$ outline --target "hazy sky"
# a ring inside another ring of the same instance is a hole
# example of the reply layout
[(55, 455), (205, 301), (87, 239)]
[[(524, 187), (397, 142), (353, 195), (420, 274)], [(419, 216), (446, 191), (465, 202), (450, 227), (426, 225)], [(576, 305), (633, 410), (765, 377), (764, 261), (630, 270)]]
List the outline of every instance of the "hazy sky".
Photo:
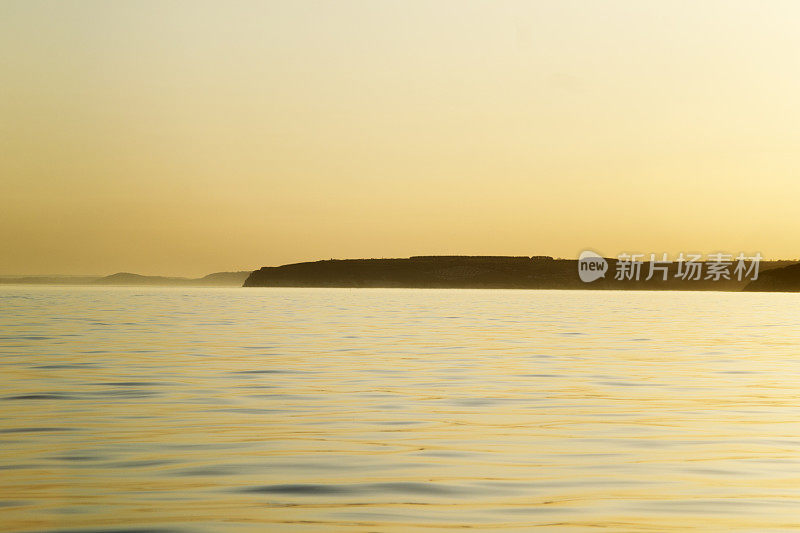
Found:
[(584, 2), (410, 1), (319, 2), (1, 1), (0, 19), (0, 274), (109, 273), (123, 270), (148, 274), (193, 275), (333, 257), (399, 257), (417, 254), (544, 254), (575, 258), (584, 247), (602, 252), (759, 251), (770, 257), (798, 257), (800, 178), (800, 6), (797, 2), (677, 1)]

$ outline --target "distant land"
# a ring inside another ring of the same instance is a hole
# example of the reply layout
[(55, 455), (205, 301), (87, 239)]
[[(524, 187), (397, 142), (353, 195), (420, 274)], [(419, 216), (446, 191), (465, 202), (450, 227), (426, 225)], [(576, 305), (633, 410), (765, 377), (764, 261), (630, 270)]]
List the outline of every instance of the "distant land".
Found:
[[(615, 280), (617, 259), (607, 258), (609, 268), (605, 277), (589, 283), (582, 282), (578, 275), (578, 260), (557, 259), (547, 256), (415, 256), (410, 258), (325, 260), (262, 268), (253, 272), (244, 283), (244, 287), (338, 287), (437, 288), (632, 290), (693, 290), (714, 291), (771, 290), (787, 290), (770, 288), (792, 286), (787, 282), (754, 283), (754, 287), (748, 287), (749, 277), (738, 282), (731, 267), (731, 280), (684, 280), (676, 277), (678, 263), (671, 263), (668, 268), (668, 280), (663, 280), (660, 274), (645, 282), (650, 265), (647, 261), (641, 265), (641, 280)], [(772, 269), (787, 271), (786, 278), (793, 278), (800, 287), (800, 265), (793, 261), (761, 261), (760, 276), (765, 276)], [(703, 277), (707, 264), (703, 263)]]
[(617, 259), (606, 258), (609, 267), (605, 277), (588, 283), (582, 282), (578, 275), (578, 260), (558, 259), (546, 256), (414, 256), (407, 258), (383, 259), (334, 259), (266, 267), (253, 271), (217, 272), (198, 278), (151, 276), (122, 272), (106, 276), (0, 276), (0, 284), (123, 286), (288, 287), (395, 288), (472, 288), (527, 289), (616, 290), (681, 290), (775, 292), (800, 292), (800, 263), (792, 260), (761, 261), (758, 280), (725, 280), (684, 280), (675, 277), (678, 263), (670, 264), (666, 282), (658, 273), (650, 280), (645, 280), (650, 267), (648, 262), (642, 263), (640, 280), (615, 280)]
[(235, 272), (219, 272), (210, 274), (200, 278), (149, 276), (123, 272), (105, 276), (34, 276), (12, 277), (0, 277), (0, 284), (46, 284), (69, 285), (116, 285), (149, 286), (222, 286), (241, 287), (244, 281), (250, 273), (249, 271), (239, 271)]

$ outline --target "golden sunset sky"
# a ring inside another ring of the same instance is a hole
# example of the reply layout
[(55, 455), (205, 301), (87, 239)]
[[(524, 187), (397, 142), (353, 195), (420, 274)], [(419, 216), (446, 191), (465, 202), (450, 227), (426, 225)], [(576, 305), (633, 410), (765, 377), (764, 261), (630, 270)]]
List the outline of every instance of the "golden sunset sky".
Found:
[(0, 274), (107, 274), (119, 271), (171, 275), (194, 275), (334, 257), (400, 257), (419, 254), (577, 255), (586, 247), (611, 256), (621, 252), (760, 252), (770, 258), (798, 258), (800, 177), (800, 4), (788, 1), (540, 1), (312, 2), (12, 1), (0, 1)]

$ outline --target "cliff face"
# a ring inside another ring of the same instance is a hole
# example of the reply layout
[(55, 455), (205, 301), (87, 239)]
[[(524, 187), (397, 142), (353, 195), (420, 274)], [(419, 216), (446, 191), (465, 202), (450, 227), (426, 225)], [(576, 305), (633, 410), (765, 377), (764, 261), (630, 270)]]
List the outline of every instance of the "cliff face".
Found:
[(775, 268), (761, 273), (758, 279), (750, 282), (743, 290), (753, 292), (800, 292), (800, 263), (779, 268)]
[[(589, 283), (582, 282), (578, 275), (578, 262), (574, 260), (557, 260), (546, 256), (524, 257), (480, 256), (418, 256), (399, 259), (365, 259), (331, 260), (293, 264), (274, 267), (264, 267), (251, 273), (244, 283), (245, 287), (385, 287), (424, 288), (516, 288), (539, 289), (603, 289), (646, 290), (711, 290), (740, 291), (748, 281), (726, 280), (713, 281), (704, 279), (693, 281), (676, 278), (677, 264), (671, 264), (666, 281), (658, 275), (645, 282), (649, 269), (649, 263), (642, 263), (640, 280), (615, 281), (616, 259), (607, 259), (609, 267), (605, 277)], [(762, 262), (761, 269), (773, 268), (779, 264)]]

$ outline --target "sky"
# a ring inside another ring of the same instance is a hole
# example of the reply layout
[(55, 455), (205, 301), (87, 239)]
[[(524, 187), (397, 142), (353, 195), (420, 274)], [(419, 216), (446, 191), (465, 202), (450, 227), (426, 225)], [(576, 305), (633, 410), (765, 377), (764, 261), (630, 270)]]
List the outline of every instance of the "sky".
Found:
[(771, 1), (375, 1), (283, 2), (72, 1), (2, 0), (0, 8), (0, 274), (108, 274), (119, 271), (186, 276), (329, 258), (392, 257), (436, 254), (577, 256), (586, 248), (612, 257), (621, 252), (759, 252), (769, 258), (799, 258), (800, 142), (800, 3)]

